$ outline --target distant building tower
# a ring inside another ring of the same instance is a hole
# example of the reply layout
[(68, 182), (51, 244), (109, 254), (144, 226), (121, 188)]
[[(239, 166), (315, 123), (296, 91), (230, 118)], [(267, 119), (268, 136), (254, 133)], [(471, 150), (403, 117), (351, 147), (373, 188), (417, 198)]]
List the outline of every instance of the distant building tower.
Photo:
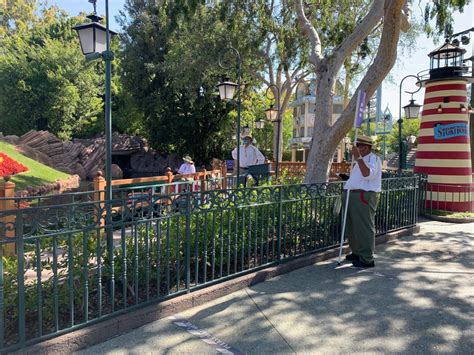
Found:
[(472, 82), (472, 77), (465, 76), (468, 70), (463, 61), (463, 56), (466, 50), (446, 41), (446, 43), (429, 54), (430, 60), (429, 77), (424, 78), (420, 75), (421, 85), (426, 87), (417, 148), (414, 172), (428, 175), (428, 184), (426, 192), (426, 207), (434, 209), (453, 211), (473, 211), (474, 201), (472, 190), (472, 171), (469, 132), (469, 119), (466, 86), (468, 82)]

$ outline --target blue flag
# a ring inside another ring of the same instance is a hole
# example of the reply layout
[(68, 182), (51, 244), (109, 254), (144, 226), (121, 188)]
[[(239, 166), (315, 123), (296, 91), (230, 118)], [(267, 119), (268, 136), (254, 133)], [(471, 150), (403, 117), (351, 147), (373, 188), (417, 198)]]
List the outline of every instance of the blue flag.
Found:
[(365, 108), (365, 101), (366, 95), (365, 91), (359, 90), (357, 105), (355, 117), (355, 121), (354, 123), (356, 128), (360, 128), (362, 124)]

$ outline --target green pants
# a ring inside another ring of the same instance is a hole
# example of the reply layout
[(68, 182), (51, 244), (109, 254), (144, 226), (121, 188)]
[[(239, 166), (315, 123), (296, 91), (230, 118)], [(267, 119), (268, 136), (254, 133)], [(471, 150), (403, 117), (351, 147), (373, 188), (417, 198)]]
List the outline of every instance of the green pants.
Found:
[[(350, 248), (355, 255), (359, 256), (360, 260), (366, 263), (370, 263), (374, 260), (375, 242), (375, 216), (378, 200), (377, 192), (351, 191), (349, 198), (345, 235), (348, 240)], [(347, 191), (344, 191), (343, 200), (345, 204), (346, 195)]]

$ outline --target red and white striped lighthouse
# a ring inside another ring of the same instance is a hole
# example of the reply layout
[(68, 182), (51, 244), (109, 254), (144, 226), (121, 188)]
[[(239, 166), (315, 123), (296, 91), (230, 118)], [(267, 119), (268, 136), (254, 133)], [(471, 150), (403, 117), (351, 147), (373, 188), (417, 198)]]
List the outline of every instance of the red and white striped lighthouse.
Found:
[(467, 98), (467, 84), (472, 81), (472, 77), (465, 77), (466, 68), (463, 64), (464, 49), (447, 42), (445, 44), (429, 54), (431, 60), (429, 79), (420, 82), (426, 88), (425, 93), (414, 172), (428, 175), (428, 183), (426, 191), (426, 208), (437, 209), (452, 211), (474, 211), (474, 201), (469, 130), (469, 116)]

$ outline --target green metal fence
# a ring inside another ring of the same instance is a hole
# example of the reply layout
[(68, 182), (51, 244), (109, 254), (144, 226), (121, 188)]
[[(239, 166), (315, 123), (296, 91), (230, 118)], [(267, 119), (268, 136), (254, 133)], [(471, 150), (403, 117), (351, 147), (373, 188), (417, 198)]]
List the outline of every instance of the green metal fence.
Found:
[[(182, 190), (167, 194), (158, 193), (150, 186), (116, 190), (112, 204), (113, 215), (104, 226), (104, 201), (94, 201), (95, 192), (61, 195), (59, 204), (53, 198), (15, 199), (16, 209), (0, 213), (0, 231), (4, 237), (6, 229), (14, 230), (15, 238), (1, 238), (1, 245), (15, 243), (16, 255), (4, 255), (0, 262), (0, 350), (11, 350), (79, 328), (140, 306), (170, 298), (250, 271), (276, 264), (307, 253), (337, 246), (341, 229), (341, 183), (268, 186), (241, 189), (201, 191)], [(377, 235), (415, 225), (417, 221), (418, 197), (417, 177), (384, 178), (376, 220)], [(106, 241), (107, 232), (113, 235), (113, 247), (109, 248)]]

